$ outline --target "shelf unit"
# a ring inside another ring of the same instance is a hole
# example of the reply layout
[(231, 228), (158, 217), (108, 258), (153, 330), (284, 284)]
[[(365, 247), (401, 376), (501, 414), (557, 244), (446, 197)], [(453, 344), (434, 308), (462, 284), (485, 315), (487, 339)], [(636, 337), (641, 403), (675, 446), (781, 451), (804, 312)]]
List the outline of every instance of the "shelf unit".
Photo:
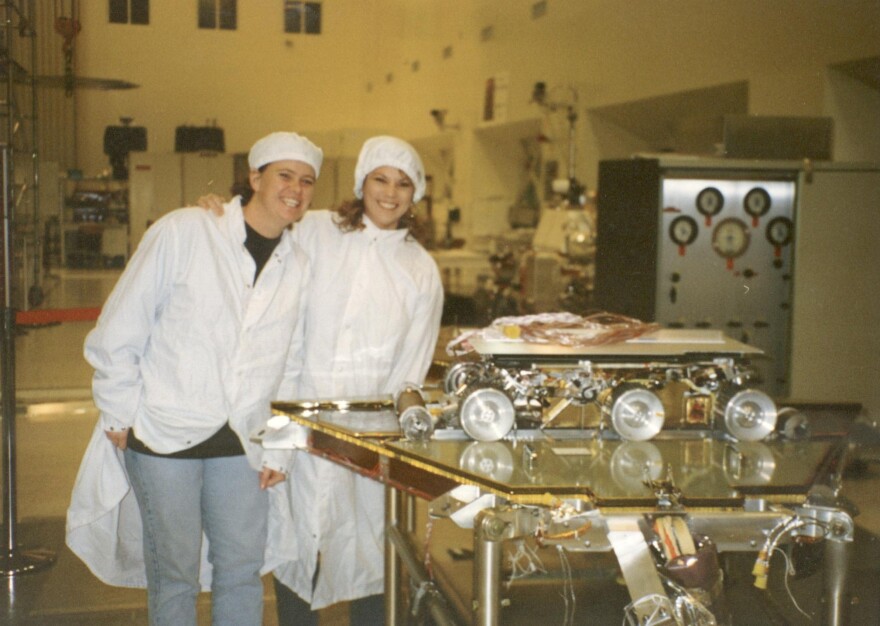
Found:
[(119, 268), (124, 266), (130, 254), (129, 237), (129, 188), (128, 181), (105, 178), (93, 178), (75, 179), (66, 178), (61, 181), (61, 194), (63, 201), (58, 220), (61, 226), (58, 234), (59, 260), (61, 265), (68, 268), (89, 269), (114, 267)]

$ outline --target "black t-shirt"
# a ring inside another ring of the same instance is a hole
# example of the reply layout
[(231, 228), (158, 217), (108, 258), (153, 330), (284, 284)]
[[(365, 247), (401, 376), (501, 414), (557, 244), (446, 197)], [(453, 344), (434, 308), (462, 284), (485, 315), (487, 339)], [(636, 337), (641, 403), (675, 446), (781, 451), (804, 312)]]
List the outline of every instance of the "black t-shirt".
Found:
[(261, 235), (245, 222), (247, 236), (246, 237), (245, 245), (254, 260), (256, 264), (256, 270), (254, 278), (255, 282), (278, 243), (280, 242), (281, 236), (274, 238), (268, 238)]
[[(206, 440), (192, 447), (170, 454), (160, 454), (152, 450), (136, 437), (132, 428), (128, 432), (127, 443), (128, 447), (137, 452), (171, 458), (210, 458), (243, 455), (244, 450), (239, 438), (227, 422), (216, 432)], [(245, 222), (246, 232), (245, 246), (255, 262), (256, 268), (254, 279), (254, 284), (262, 270), (281, 238), (268, 238), (261, 235)]]

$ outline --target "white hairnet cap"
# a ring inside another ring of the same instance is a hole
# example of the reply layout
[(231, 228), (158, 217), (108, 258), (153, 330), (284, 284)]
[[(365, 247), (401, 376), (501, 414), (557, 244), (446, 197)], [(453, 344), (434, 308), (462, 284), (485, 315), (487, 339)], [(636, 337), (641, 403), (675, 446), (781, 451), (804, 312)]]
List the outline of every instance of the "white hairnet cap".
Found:
[(293, 132), (274, 132), (258, 140), (251, 149), (248, 158), (249, 167), (254, 170), (273, 162), (284, 160), (294, 160), (304, 162), (312, 166), (316, 176), (319, 176), (323, 158), (323, 151), (308, 139)]
[(424, 195), (426, 186), (424, 168), (421, 160), (415, 149), (408, 143), (398, 138), (387, 136), (378, 136), (369, 139), (365, 142), (360, 152), (355, 170), (355, 178), (354, 193), (357, 198), (363, 198), (363, 182), (368, 174), (379, 167), (388, 166), (401, 170), (410, 178), (414, 185), (414, 194), (413, 201), (418, 202)]

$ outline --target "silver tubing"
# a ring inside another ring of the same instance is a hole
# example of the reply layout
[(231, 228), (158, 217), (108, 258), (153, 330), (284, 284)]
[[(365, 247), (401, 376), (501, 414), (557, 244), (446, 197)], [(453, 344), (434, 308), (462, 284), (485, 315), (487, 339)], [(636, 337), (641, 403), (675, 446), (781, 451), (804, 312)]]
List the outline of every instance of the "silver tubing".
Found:
[(401, 522), (400, 517), (401, 508), (400, 499), (401, 494), (391, 486), (385, 485), (385, 516), (386, 520), (385, 557), (384, 567), (385, 573), (385, 626), (395, 626), (405, 623), (400, 590), (401, 579), (400, 562), (398, 551), (392, 539), (392, 530), (396, 530)]
[(416, 552), (411, 543), (407, 538), (397, 527), (389, 526), (387, 530), (387, 540), (393, 544), (402, 563), (412, 581), (415, 588), (427, 590), (422, 596), (422, 601), (427, 602), (427, 608), (430, 613), (434, 623), (440, 626), (454, 626), (457, 622), (448, 607), (442, 595), (430, 579), (424, 567), (416, 556)]
[(504, 521), (497, 517), (489, 510), (477, 515), (474, 524), (474, 544), (475, 552), (474, 559), (473, 602), (474, 618), (472, 623), (476, 626), (498, 626), (500, 617), (500, 585), (502, 554), (502, 541), (506, 529)]
[(825, 561), (823, 575), (824, 588), (827, 611), (825, 622), (828, 626), (843, 626), (848, 623), (847, 609), (849, 602), (849, 596), (847, 592), (847, 582), (850, 559), (853, 548), (853, 542), (829, 537), (825, 540), (824, 551)]

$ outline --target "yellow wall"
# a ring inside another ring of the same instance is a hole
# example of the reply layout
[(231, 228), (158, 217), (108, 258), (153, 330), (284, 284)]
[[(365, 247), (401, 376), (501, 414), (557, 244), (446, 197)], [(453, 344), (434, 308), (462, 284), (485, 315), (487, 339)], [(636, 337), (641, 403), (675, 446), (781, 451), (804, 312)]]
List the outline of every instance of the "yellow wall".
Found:
[(81, 76), (125, 79), (141, 86), (137, 89), (121, 91), (77, 91), (79, 164), (88, 171), (103, 164), (102, 143), (104, 126), (118, 124), (120, 116), (132, 116), (136, 125), (147, 126), (150, 152), (174, 151), (174, 129), (181, 125), (202, 125), (214, 120), (225, 129), (227, 152), (247, 151), (255, 139), (273, 130), (333, 128), (356, 117), (360, 107), (343, 104), (351, 96), (347, 91), (359, 82), (363, 37), (356, 16), (368, 2), (328, 3), (350, 5), (341, 14), (328, 10), (327, 22), (332, 24), (332, 36), (286, 36), (282, 31), (282, 2), (239, 2), (238, 29), (234, 31), (197, 29), (196, 1), (152, 0), (149, 26), (108, 24), (106, 1), (80, 2), (80, 18), (84, 28), (77, 41), (77, 74)]
[[(467, 212), (480, 198), (501, 195), (499, 202), (511, 201), (518, 191), (513, 181), (485, 182), (480, 177), (481, 151), (472, 131), (480, 126), (486, 79), (502, 72), (509, 77), (508, 122), (535, 121), (552, 142), (544, 146), (545, 157), (559, 159), (563, 173), (567, 162), (567, 128), (563, 113), (549, 114), (529, 101), (534, 83), (544, 81), (555, 97), (567, 98), (569, 85), (577, 90), (577, 176), (593, 187), (598, 160), (656, 147), (626, 129), (591, 118), (594, 109), (743, 81), (748, 87), (748, 113), (767, 115), (833, 115), (840, 131), (835, 147), (837, 159), (880, 159), (880, 142), (861, 141), (880, 134), (880, 120), (871, 107), (877, 93), (832, 76), (830, 64), (880, 55), (880, 1), (865, 0), (546, 0), (546, 16), (532, 20), (533, 0), (323, 0), (323, 35), (284, 35), (280, 1), (240, 2), (237, 31), (198, 30), (195, 1), (152, 0), (150, 26), (108, 25), (106, 1), (80, 2), (83, 30), (77, 41), (77, 73), (82, 76), (125, 79), (140, 85), (138, 89), (117, 92), (79, 91), (77, 97), (78, 166), (92, 174), (107, 166), (101, 143), (104, 129), (126, 114), (148, 129), (150, 151), (171, 151), (175, 126), (215, 121), (225, 129), (227, 151), (246, 151), (254, 139), (275, 129), (289, 128), (324, 136), (350, 129), (393, 132), (424, 145), (436, 145), (439, 131), (428, 113), (433, 108), (448, 109), (447, 122), (457, 126), (442, 143), (454, 152), (455, 174), (452, 200)], [(514, 125), (497, 153), (485, 155), (489, 160), (519, 160), (521, 155), (507, 148), (534, 125)], [(490, 41), (481, 41), (480, 32), (490, 25), (494, 32)], [(500, 165), (503, 171), (518, 171), (513, 163)]]

